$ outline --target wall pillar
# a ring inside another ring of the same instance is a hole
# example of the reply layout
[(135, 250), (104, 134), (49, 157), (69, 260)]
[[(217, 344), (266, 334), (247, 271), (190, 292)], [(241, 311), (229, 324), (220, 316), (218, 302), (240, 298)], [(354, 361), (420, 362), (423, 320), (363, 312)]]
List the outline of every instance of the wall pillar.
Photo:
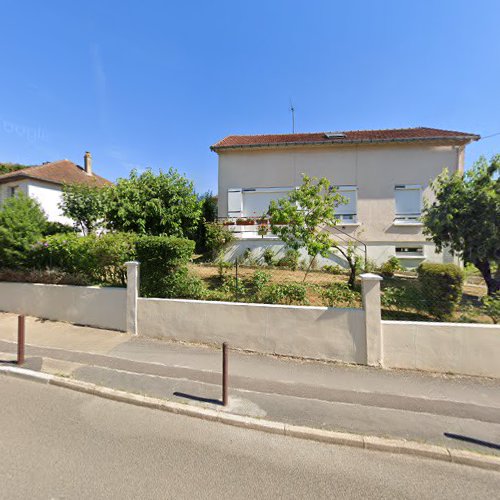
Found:
[(378, 275), (370, 273), (360, 274), (362, 289), (362, 296), (363, 306), (365, 313), (366, 358), (366, 365), (377, 366), (382, 365), (382, 335), (381, 312), (381, 304), (380, 281), (382, 281), (382, 277)]
[(125, 263), (127, 270), (127, 296), (126, 319), (127, 333), (138, 335), (137, 320), (137, 303), (139, 288), (139, 262), (133, 261)]

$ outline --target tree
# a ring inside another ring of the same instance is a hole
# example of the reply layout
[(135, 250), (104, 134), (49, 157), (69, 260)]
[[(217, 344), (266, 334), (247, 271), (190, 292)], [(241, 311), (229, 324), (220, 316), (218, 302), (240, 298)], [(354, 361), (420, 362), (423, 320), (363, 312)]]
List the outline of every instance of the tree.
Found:
[(21, 193), (16, 196), (6, 199), (0, 207), (0, 266), (13, 269), (25, 266), (28, 261), (30, 251), (33, 245), (42, 238), (42, 234), (48, 221), (38, 202)]
[(201, 203), (194, 190), (193, 183), (171, 168), (167, 173), (160, 172), (157, 176), (149, 169), (139, 175), (136, 170), (132, 171), (128, 179), (119, 179), (115, 186), (107, 189), (107, 199), (106, 214), (107, 224), (110, 229), (141, 234), (162, 235), (193, 238), (201, 215)]
[(62, 200), (59, 206), (65, 216), (73, 220), (76, 228), (82, 231), (85, 236), (92, 233), (103, 225), (105, 214), (105, 204), (106, 200), (105, 191), (106, 188), (90, 185), (78, 184), (72, 184), (63, 186), (62, 196)]
[(346, 200), (326, 178), (316, 179), (304, 175), (302, 185), (295, 190), (291, 191), (287, 198), (271, 201), (268, 212), (272, 233), (279, 237), (288, 247), (297, 251), (304, 247), (311, 259), (304, 277), (304, 282), (318, 254), (326, 258), (333, 251), (339, 251), (348, 263), (350, 268), (349, 286), (353, 287), (356, 275), (356, 256), (351, 244), (345, 248), (334, 240), (333, 236), (328, 229), (336, 225), (338, 220), (335, 216), (335, 210), (341, 204), (345, 204)]
[(29, 167), (29, 165), (24, 165), (16, 163), (12, 163), (8, 162), (9, 163), (0, 163), (0, 175), (2, 174), (11, 172), (23, 169)]
[(214, 228), (213, 224), (217, 222), (217, 215), (218, 211), (217, 206), (217, 196), (214, 196), (209, 190), (205, 193), (198, 196), (201, 206), (201, 216), (198, 222), (198, 226), (196, 230), (195, 240), (196, 242), (196, 251), (200, 253), (212, 253), (213, 247), (213, 241), (207, 242), (213, 235), (212, 229)]
[[(446, 170), (431, 184), (436, 199), (431, 203), (426, 200), (423, 212), (422, 221), (425, 227), (424, 232), (434, 243), (439, 253), (446, 247), (452, 253), (473, 264), (481, 273), (487, 285), (488, 295), (492, 296), (500, 290), (500, 181), (498, 177), (500, 169), (500, 155), (495, 155), (489, 163), (483, 156), (463, 175), (457, 172), (450, 175)], [(493, 266), (497, 269), (493, 275)]]

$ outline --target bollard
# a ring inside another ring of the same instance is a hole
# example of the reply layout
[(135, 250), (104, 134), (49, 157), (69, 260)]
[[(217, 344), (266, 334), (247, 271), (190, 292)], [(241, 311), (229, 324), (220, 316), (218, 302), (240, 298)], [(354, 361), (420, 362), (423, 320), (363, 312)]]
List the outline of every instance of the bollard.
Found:
[(25, 315), (18, 315), (18, 342), (17, 365), (24, 365), (25, 355)]
[(227, 406), (228, 402), (228, 345), (225, 341), (222, 346), (223, 361), (222, 368), (222, 401), (224, 406)]

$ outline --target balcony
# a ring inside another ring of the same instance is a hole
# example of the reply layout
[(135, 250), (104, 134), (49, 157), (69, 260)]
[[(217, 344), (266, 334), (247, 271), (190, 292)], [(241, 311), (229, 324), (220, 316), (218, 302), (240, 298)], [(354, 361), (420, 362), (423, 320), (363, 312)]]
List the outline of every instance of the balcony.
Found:
[(228, 230), (232, 232), (237, 239), (278, 239), (275, 235), (270, 232), (269, 220), (258, 217), (245, 217), (243, 218), (224, 218), (220, 221)]

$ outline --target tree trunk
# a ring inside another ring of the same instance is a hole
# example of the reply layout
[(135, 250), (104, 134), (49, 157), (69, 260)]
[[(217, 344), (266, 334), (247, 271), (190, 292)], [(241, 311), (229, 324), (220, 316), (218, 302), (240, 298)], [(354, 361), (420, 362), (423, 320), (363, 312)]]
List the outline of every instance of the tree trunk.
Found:
[(485, 282), (487, 287), (487, 295), (491, 296), (500, 291), (500, 276), (498, 270), (493, 277), (491, 270), (490, 261), (475, 260), (474, 263), (475, 267), (480, 271)]

